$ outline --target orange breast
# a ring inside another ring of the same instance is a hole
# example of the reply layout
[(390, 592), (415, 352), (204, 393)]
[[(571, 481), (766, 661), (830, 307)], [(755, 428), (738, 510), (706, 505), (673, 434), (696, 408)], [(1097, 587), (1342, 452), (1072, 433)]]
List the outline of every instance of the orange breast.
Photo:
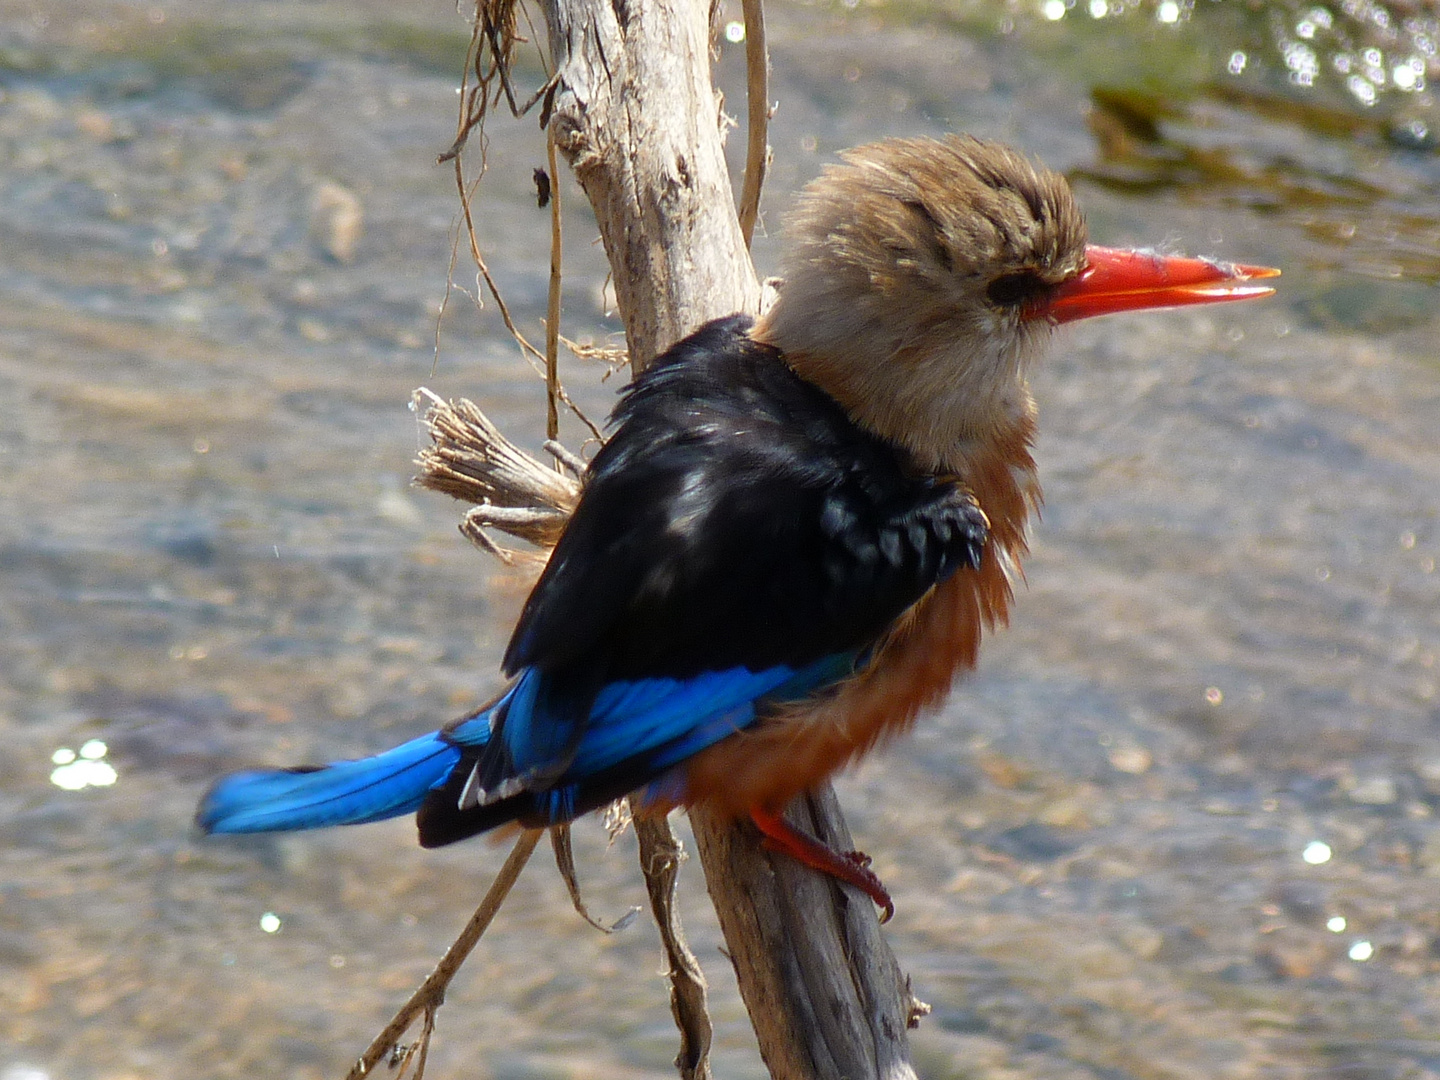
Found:
[(737, 818), (754, 806), (778, 810), (890, 736), (908, 728), (920, 711), (944, 699), (957, 674), (974, 667), (983, 630), (1005, 621), (1012, 596), (1011, 577), (1025, 551), (1025, 526), (1040, 497), (1029, 447), (1033, 425), (1027, 422), (1010, 437), (970, 456), (958, 473), (990, 520), (990, 534), (978, 569), (964, 568), (921, 598), (892, 626), (869, 666), (852, 678), (805, 701), (780, 708), (748, 728), (699, 753), (687, 764), (686, 803), (703, 802)]

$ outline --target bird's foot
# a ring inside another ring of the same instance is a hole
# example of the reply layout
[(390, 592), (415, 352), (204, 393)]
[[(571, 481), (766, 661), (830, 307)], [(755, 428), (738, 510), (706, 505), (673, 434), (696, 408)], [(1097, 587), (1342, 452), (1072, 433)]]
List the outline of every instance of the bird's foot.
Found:
[(888, 922), (894, 913), (893, 901), (878, 876), (869, 869), (871, 858), (860, 851), (839, 852), (789, 825), (780, 814), (753, 807), (750, 815), (763, 837), (763, 847), (785, 854), (805, 865), (858, 888), (868, 896), (882, 909), (881, 923)]

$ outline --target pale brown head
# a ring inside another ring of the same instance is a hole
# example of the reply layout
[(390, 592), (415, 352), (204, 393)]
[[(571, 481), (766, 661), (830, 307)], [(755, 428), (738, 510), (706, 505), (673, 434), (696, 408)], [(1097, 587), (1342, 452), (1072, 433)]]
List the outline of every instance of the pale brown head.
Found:
[(780, 296), (755, 329), (756, 337), (780, 348), (796, 371), (831, 394), (868, 428), (911, 449), (921, 464), (937, 470), (962, 463), (971, 448), (1026, 429), (1033, 407), (1025, 382), (1027, 366), (1038, 356), (1056, 323), (1107, 312), (1260, 295), (1269, 289), (1233, 285), (1274, 272), (1194, 260), (1176, 260), (1087, 246), (1086, 225), (1065, 179), (1000, 144), (959, 136), (888, 140), (851, 150), (806, 188), (789, 220)]

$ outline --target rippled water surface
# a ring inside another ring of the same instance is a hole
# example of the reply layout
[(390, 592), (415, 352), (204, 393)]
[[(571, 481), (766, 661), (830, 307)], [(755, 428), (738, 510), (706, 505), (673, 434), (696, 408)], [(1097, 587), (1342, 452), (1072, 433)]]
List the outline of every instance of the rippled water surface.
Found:
[[(925, 1077), (1410, 1078), (1440, 1075), (1440, 434), (1440, 172), (1434, 135), (1434, 14), (1419, 4), (1052, 3), (772, 8), (776, 113), (767, 225), (836, 149), (887, 134), (968, 130), (1013, 141), (1071, 175), (1101, 243), (1152, 243), (1285, 268), (1274, 301), (1078, 326), (1036, 379), (1047, 504), (1014, 620), (945, 709), (840, 784), (854, 830), (897, 896), (890, 941), (934, 1013), (913, 1038)], [(433, 161), (450, 143), (467, 29), (448, 4), (0, 1), (0, 861), (0, 1078), (339, 1077), (458, 930), (503, 857), (486, 841), (421, 853), (408, 822), (277, 839), (199, 841), (188, 820), (206, 780), (229, 767), (361, 755), (428, 729), (488, 696), (523, 586), (456, 534), (456, 505), (407, 487), (418, 436), (406, 401), (417, 384), (477, 399), (508, 432), (538, 443), (543, 393), (460, 261), (442, 319), (457, 213), (452, 174)], [(440, 1013), (432, 1077), (670, 1076), (675, 1045), (654, 935), (645, 919), (608, 938), (579, 921), (547, 860), (537, 858)], [(492, 124), (479, 223), (486, 255), (521, 325), (540, 336), (549, 227), (530, 184), (544, 150), (532, 122)], [(685, 917), (713, 982), (720, 1077), (763, 1076), (695, 867), (686, 876)], [(595, 233), (567, 184), (567, 336), (613, 342)], [(631, 840), (577, 827), (579, 870), (596, 915), (613, 918), (643, 899)], [(597, 362), (572, 362), (565, 379), (583, 408), (602, 416), (617, 384)], [(725, 44), (718, 65), (731, 110), (743, 111), (742, 50)], [(774, 268), (776, 238), (756, 243), (762, 271)]]

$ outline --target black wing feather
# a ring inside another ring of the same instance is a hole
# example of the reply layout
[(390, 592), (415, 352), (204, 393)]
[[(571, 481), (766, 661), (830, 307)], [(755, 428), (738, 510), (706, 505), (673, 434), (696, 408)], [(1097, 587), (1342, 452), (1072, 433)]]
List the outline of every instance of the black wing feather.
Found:
[(510, 674), (532, 664), (557, 673), (578, 664), (592, 680), (679, 676), (743, 665), (756, 670), (780, 664), (799, 666), (837, 652), (864, 649), (926, 591), (962, 565), (977, 566), (988, 524), (971, 496), (953, 484), (910, 468), (905, 452), (859, 428), (835, 401), (791, 372), (776, 351), (749, 338), (750, 318), (734, 316), (708, 324), (661, 356), (627, 391), (615, 412), (616, 431), (592, 463), (579, 505), (523, 611), (504, 660)]

